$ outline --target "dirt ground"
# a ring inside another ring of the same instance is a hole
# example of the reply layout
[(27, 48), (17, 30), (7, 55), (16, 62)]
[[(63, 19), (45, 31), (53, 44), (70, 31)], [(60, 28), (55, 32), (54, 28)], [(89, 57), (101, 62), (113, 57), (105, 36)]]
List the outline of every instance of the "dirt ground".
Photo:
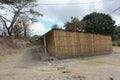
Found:
[(69, 59), (60, 60), (46, 61), (40, 61), (39, 59), (35, 59), (35, 53), (31, 53), (29, 49), (28, 49), (21, 51), (17, 51), (20, 53), (14, 54), (9, 55), (7, 56), (8, 57), (0, 55), (1, 56), (2, 56), (2, 59), (0, 59), (0, 80), (120, 80), (120, 48), (118, 47), (113, 47), (113, 51), (116, 51), (112, 53), (112, 54), (95, 56), (91, 57), (84, 57)]

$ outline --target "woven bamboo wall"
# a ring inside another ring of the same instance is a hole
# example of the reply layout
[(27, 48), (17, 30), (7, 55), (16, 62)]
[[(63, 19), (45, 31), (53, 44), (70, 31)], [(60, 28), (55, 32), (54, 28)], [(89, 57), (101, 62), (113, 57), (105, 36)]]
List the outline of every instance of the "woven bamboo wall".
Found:
[(54, 53), (53, 54), (54, 56), (59, 57), (64, 57), (75, 56), (82, 55), (86, 55), (90, 54), (88, 55), (99, 53), (97, 52), (111, 51), (112, 49), (112, 41), (110, 36), (99, 35), (95, 34), (83, 33), (76, 32), (72, 32), (61, 30), (53, 30), (54, 42), (54, 49), (51, 47), (48, 51), (51, 49), (52, 49)]
[(110, 36), (99, 35), (95, 35), (94, 33), (94, 46), (95, 52), (99, 52), (110, 51), (112, 50), (112, 41)]
[(54, 35), (52, 31), (50, 31), (46, 36), (45, 34), (46, 39), (46, 43), (47, 47), (46, 45), (47, 50), (47, 54), (48, 53), (51, 55), (55, 55), (52, 53), (55, 53), (54, 47), (55, 49), (54, 44)]

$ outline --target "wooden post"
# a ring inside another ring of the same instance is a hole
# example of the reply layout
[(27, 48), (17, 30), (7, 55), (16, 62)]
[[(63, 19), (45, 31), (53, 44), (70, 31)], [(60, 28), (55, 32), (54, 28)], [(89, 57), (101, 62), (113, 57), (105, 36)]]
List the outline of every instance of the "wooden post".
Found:
[(96, 53), (95, 52), (95, 47), (94, 40), (95, 42), (94, 35), (95, 34), (90, 34), (92, 35), (92, 54)]
[(47, 56), (47, 47), (46, 40), (46, 36), (44, 34), (44, 48), (45, 56)]

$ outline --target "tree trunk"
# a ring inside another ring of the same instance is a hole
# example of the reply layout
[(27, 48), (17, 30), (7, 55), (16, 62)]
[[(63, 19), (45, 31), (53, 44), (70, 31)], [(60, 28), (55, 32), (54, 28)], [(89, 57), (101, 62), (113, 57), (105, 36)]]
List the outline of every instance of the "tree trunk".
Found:
[(12, 36), (12, 32), (8, 30), (7, 31), (9, 36)]
[(8, 36), (12, 36), (12, 30), (10, 28), (6, 28), (7, 30)]

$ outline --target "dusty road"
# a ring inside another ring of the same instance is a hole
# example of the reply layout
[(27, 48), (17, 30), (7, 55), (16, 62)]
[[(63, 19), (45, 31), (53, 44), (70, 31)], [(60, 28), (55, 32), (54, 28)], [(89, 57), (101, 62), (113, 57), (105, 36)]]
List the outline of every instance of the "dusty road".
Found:
[(114, 51), (118, 51), (112, 54), (99, 56), (87, 57), (82, 58), (58, 60), (50, 61), (43, 61), (35, 60), (33, 55), (35, 54), (33, 52), (32, 55), (29, 51), (25, 52), (21, 52), (20, 54), (11, 55), (10, 58), (0, 61), (0, 80), (110, 80), (110, 77), (114, 78), (114, 80), (120, 80), (120, 48), (115, 48)]

